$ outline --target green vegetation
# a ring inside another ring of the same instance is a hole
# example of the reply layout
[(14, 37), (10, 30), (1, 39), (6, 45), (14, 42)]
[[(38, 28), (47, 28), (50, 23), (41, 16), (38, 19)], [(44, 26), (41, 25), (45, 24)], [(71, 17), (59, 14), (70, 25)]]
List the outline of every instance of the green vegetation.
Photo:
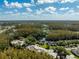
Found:
[[(58, 47), (54, 48), (54, 50), (57, 54), (56, 59), (63, 59), (66, 58), (67, 55), (70, 55), (68, 51), (63, 47), (56, 46)], [(58, 57), (59, 55), (59, 58)]]
[(56, 42), (58, 46), (62, 46), (69, 47), (77, 47), (78, 43), (79, 45), (79, 40), (60, 40)]
[[(9, 30), (4, 33), (0, 33), (0, 58), (3, 59), (27, 59), (25, 58), (30, 59), (41, 59), (39, 58), (44, 59), (53, 59), (53, 58), (45, 53), (39, 53), (35, 51), (31, 51), (27, 49), (25, 49), (27, 45), (33, 45), (37, 44), (46, 49), (54, 49), (56, 53), (61, 54), (63, 53), (65, 56), (70, 54), (70, 51), (68, 51), (63, 47), (69, 48), (73, 47), (77, 47), (79, 44), (79, 24), (77, 23), (72, 23), (74, 22), (70, 23), (66, 23), (58, 22), (60, 23), (56, 22), (49, 22), (45, 23), (34, 23), (18, 24), (12, 24), (15, 25), (15, 28), (13, 28)], [(18, 40), (23, 41), (25, 42), (25, 46), (21, 47), (23, 46), (16, 46), (16, 48), (13, 48), (15, 47), (11, 45), (11, 42), (14, 40)], [(4, 27), (7, 27), (5, 25), (4, 23)], [(42, 39), (45, 38), (45, 40)], [(9, 23), (8, 25), (10, 26)], [(4, 29), (6, 28), (2, 28)]]
[(76, 59), (79, 59), (79, 57), (75, 56)]
[(71, 31), (65, 30), (53, 30), (49, 32), (47, 36), (47, 40), (49, 41), (53, 41), (64, 40), (71, 40), (78, 39), (79, 37), (79, 33)]
[(63, 47), (58, 46), (54, 48), (54, 51), (58, 53), (59, 54), (63, 52), (65, 56), (66, 55), (67, 55), (71, 54)]
[(6, 33), (1, 33), (3, 34), (0, 34), (0, 49), (2, 50), (9, 47), (9, 42), (8, 35), (4, 34)]
[(44, 59), (53, 59), (53, 57), (48, 55), (49, 54), (44, 53), (40, 53), (33, 51), (31, 51), (27, 49), (21, 49), (11, 48), (7, 48), (9, 49), (2, 51), (4, 52), (0, 52), (0, 59), (41, 59), (39, 58)]
[(44, 43), (45, 44), (40, 46), (44, 48), (46, 49), (49, 49), (50, 47), (48, 44)]
[(35, 40), (37, 39), (32, 36), (27, 36), (27, 38), (25, 38), (25, 43), (28, 44), (34, 44), (38, 41)]

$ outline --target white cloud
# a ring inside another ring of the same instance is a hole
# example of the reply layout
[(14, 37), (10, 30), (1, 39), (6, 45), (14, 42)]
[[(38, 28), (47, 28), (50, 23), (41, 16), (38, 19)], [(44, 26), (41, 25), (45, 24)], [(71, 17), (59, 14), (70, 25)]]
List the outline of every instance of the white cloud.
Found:
[(76, 7), (79, 8), (79, 6)]
[(13, 11), (5, 11), (7, 12), (3, 12), (6, 14), (13, 14)]
[(7, 0), (4, 0), (4, 5), (8, 7), (9, 5)]
[(32, 12), (32, 9), (31, 8), (27, 8), (25, 9), (29, 12)]
[(67, 12), (67, 13), (71, 14), (76, 12), (72, 9)]
[(38, 3), (42, 4), (45, 3), (52, 3), (56, 1), (54, 0), (38, 0)]
[(8, 2), (7, 0), (4, 0), (4, 3), (6, 7), (15, 8), (22, 8), (22, 4), (17, 2), (13, 2), (9, 3)]
[(74, 15), (79, 15), (79, 11), (76, 11), (72, 9), (70, 10), (65, 14)]
[(33, 6), (29, 3), (23, 3), (24, 8), (25, 7), (28, 7)]
[(11, 8), (12, 7), (22, 8), (22, 4), (17, 2), (11, 2), (13, 3), (9, 4)]
[(60, 8), (59, 10), (64, 11), (64, 10), (68, 10), (70, 8), (68, 7), (64, 8)]
[[(52, 13), (54, 14), (43, 14), (39, 15), (30, 13), (29, 14), (25, 12), (26, 13), (20, 14), (21, 13), (11, 14), (6, 14), (5, 16), (1, 14), (0, 15), (0, 20), (29, 20), (27, 19), (32, 20), (39, 20), (37, 19), (42, 20), (79, 20), (79, 12), (76, 12), (72, 9), (70, 10), (66, 13), (62, 14)], [(39, 12), (39, 11), (38, 10), (38, 12)]]
[(50, 13), (54, 13), (56, 10), (56, 8), (54, 7), (49, 7), (45, 8), (45, 11)]
[(8, 1), (6, 0), (4, 0), (4, 3), (6, 7), (13, 8), (18, 8), (29, 7), (33, 5), (29, 3), (24, 3), (14, 2), (8, 3)]
[(70, 10), (63, 14), (63, 16), (70, 16), (74, 14), (75, 13), (77, 13), (72, 9), (70, 9)]
[(61, 3), (67, 3), (68, 2), (72, 3), (78, 0), (61, 0)]
[(34, 4), (34, 0), (31, 0), (31, 3)]
[(56, 9), (55, 7), (50, 7), (52, 6), (45, 8), (46, 9), (41, 9), (41, 8), (37, 10), (36, 9), (36, 14), (40, 15), (41, 14), (47, 14), (52, 13), (50, 14), (55, 13)]
[(38, 2), (39, 4), (48, 3), (58, 2), (65, 3), (69, 2), (72, 3), (78, 0), (38, 0)]
[(36, 14), (41, 14), (45, 12), (45, 10), (41, 9), (40, 10), (36, 10)]

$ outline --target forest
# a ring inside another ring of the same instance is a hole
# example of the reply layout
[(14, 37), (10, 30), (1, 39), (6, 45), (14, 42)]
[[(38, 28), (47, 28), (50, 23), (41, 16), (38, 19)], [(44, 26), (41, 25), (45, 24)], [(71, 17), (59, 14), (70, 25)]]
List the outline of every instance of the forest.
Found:
[[(12, 27), (10, 26), (15, 26), (15, 27), (8, 30), (2, 33), (0, 33), (0, 58), (3, 59), (27, 59), (25, 58), (30, 59), (40, 59), (41, 56), (41, 59), (54, 59), (54, 58), (46, 53), (42, 52), (44, 53), (40, 53), (35, 51), (31, 51), (25, 48), (26, 46), (31, 45), (39, 44), (41, 47), (48, 49), (53, 49), (53, 46), (56, 48), (55, 46), (59, 46), (71, 48), (69, 47), (77, 47), (79, 44), (79, 22), (47, 22), (49, 23), (45, 22), (47, 23), (43, 22), (45, 23), (37, 22), (33, 22), (29, 23), (26, 23), (22, 24), (24, 23), (19, 23), (17, 24), (13, 23), (10, 25), (9, 24), (8, 22), (7, 25), (3, 24), (1, 25), (5, 27), (8, 26)], [(20, 40), (25, 42), (26, 43), (22, 46), (18, 45), (13, 45), (10, 43), (14, 40)], [(45, 38), (45, 40), (42, 39)]]

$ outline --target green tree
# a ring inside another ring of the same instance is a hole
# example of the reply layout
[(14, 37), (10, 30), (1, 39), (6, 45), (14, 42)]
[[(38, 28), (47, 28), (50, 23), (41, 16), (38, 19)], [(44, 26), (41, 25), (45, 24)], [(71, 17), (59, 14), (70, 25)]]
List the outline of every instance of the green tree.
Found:
[(32, 36), (31, 35), (27, 36), (27, 38), (25, 39), (25, 43), (28, 44), (33, 44), (37, 43), (37, 40)]

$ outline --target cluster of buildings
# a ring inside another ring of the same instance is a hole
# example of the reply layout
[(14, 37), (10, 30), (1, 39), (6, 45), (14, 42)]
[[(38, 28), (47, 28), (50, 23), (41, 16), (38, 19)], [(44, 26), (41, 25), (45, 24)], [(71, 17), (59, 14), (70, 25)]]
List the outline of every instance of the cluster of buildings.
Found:
[[(60, 58), (56, 52), (55, 53), (53, 49), (46, 49), (41, 47), (37, 44), (34, 45), (29, 45), (25, 46), (25, 48), (30, 50), (40, 52), (44, 52), (54, 57), (54, 58), (58, 58), (59, 59)], [(11, 44), (15, 46), (21, 46), (25, 45), (25, 42), (22, 40), (15, 40), (11, 41)], [(68, 55), (67, 54), (66, 59), (75, 59), (75, 56), (73, 55)], [(63, 57), (64, 59), (64, 56)]]
[[(26, 47), (27, 49), (39, 52), (45, 52), (54, 57), (55, 58), (56, 58), (60, 59), (60, 55), (59, 57), (58, 54), (55, 52), (53, 51), (55, 50), (51, 49), (48, 50), (39, 46), (40, 45), (30, 45)], [(67, 55), (65, 58), (64, 55), (62, 55), (63, 59), (76, 59), (74, 55)]]

